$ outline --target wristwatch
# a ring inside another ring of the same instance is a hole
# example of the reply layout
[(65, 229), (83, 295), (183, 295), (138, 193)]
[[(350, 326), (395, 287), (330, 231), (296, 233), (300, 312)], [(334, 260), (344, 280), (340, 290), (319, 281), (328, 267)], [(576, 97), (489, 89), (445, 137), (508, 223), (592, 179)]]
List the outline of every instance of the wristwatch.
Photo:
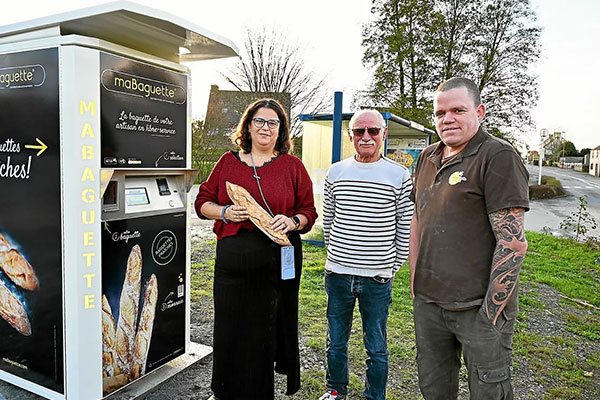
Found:
[(298, 230), (300, 226), (300, 222), (301, 224), (299, 217), (295, 215), (294, 214), (291, 218), (294, 223), (296, 226), (296, 230)]

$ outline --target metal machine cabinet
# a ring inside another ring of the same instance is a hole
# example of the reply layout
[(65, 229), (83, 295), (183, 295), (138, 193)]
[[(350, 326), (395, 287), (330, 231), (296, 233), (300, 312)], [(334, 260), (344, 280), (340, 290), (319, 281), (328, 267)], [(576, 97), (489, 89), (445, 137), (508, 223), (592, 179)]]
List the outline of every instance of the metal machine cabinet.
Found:
[(100, 399), (189, 351), (190, 343), (189, 299), (190, 283), (189, 201), (188, 193), (196, 174), (191, 168), (191, 140), (190, 71), (180, 61), (236, 56), (237, 49), (230, 41), (168, 14), (127, 2), (118, 2), (0, 28), (0, 295), (0, 378), (49, 399)]

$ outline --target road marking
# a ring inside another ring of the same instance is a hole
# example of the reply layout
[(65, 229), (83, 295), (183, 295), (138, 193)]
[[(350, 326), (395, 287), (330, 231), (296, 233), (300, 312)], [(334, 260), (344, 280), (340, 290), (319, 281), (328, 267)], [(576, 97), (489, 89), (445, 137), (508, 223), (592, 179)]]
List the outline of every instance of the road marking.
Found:
[(591, 186), (587, 186), (583, 187), (579, 186), (563, 186), (563, 189), (596, 189), (595, 187)]

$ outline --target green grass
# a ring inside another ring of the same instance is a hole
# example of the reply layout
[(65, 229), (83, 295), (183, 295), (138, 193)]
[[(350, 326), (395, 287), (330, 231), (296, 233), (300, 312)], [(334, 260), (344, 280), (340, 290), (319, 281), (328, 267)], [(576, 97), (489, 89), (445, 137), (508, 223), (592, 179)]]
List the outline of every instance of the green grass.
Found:
[[(204, 297), (212, 299), (213, 282), (214, 274), (214, 259), (206, 259), (198, 263), (192, 263), (191, 268), (191, 285), (190, 296), (192, 302), (200, 300), (200, 297)], [(209, 246), (216, 247), (216, 240), (211, 240), (203, 244), (203, 246)]]
[(563, 239), (527, 231), (527, 237), (529, 246), (528, 253), (523, 264), (523, 269), (521, 275), (521, 280), (547, 284), (570, 298), (586, 301), (595, 306), (600, 308), (600, 280), (596, 277), (600, 276), (600, 265), (594, 262), (600, 255), (600, 251), (584, 244), (576, 243), (569, 239)]
[[(529, 247), (521, 275), (520, 311), (516, 327), (513, 346), (514, 386), (527, 385), (519, 380), (520, 376), (528, 376), (543, 388), (541, 398), (551, 400), (569, 399), (586, 400), (600, 397), (600, 312), (592, 307), (586, 307), (567, 299), (562, 299), (558, 309), (551, 309), (544, 297), (549, 290), (540, 290), (547, 285), (568, 298), (600, 307), (600, 266), (594, 262), (600, 255), (600, 251), (584, 244), (527, 231)], [(388, 323), (388, 337), (390, 356), (390, 368), (387, 398), (391, 400), (422, 399), (418, 390), (412, 312), (408, 269), (406, 264), (399, 272), (393, 285), (393, 296)], [(309, 350), (315, 353), (318, 359), (324, 361), (327, 330), (325, 313), (327, 305), (324, 286), (325, 248), (305, 244), (303, 272), (300, 290), (299, 313), (300, 333)], [(360, 399), (364, 388), (365, 351), (362, 342), (361, 321), (356, 307), (349, 347), (350, 399)], [(298, 400), (317, 399), (325, 389), (325, 370), (317, 366), (302, 371), (302, 389), (289, 399)], [(210, 296), (212, 288), (212, 261), (192, 265), (198, 273), (192, 279), (192, 296)], [(555, 322), (564, 326), (569, 334), (564, 336), (547, 329), (545, 334), (538, 334), (530, 329), (528, 323), (536, 313), (551, 313), (560, 319)], [(582, 357), (582, 349), (592, 349)], [(463, 370), (461, 386), (465, 387)]]

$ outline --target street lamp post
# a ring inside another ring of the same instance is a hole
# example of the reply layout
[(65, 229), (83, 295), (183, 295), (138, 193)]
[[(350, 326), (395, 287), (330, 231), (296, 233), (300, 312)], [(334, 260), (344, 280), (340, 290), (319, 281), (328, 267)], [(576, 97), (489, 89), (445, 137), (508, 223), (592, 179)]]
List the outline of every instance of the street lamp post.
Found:
[(548, 130), (544, 128), (540, 130), (540, 140), (541, 138), (540, 147), (539, 166), (538, 185), (541, 185), (542, 171), (542, 167), (544, 156), (544, 141), (546, 138), (548, 134)]
[(563, 137), (562, 142), (562, 148), (563, 146), (562, 153), (562, 157), (561, 168), (564, 168), (565, 160), (565, 145), (566, 141)]

